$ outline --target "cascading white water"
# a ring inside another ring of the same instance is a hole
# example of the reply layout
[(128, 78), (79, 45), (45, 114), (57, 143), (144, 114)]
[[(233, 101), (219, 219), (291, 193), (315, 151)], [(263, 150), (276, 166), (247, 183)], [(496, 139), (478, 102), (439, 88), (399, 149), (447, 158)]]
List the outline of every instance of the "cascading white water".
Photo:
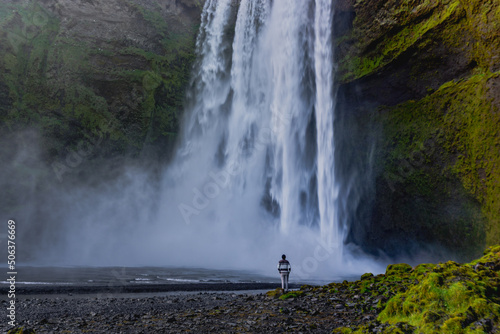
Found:
[(333, 90), (334, 72), (332, 46), (332, 27), (333, 13), (331, 0), (317, 0), (315, 14), (315, 56), (316, 100), (315, 106), (316, 116), (318, 156), (317, 157), (318, 201), (320, 216), (320, 225), (322, 236), (328, 244), (334, 246), (340, 253), (343, 240), (342, 230), (336, 210), (338, 188), (335, 182), (335, 164), (334, 157), (335, 149), (333, 124), (334, 118), (334, 94)]
[(187, 131), (185, 133), (189, 138), (198, 134), (205, 133), (216, 124), (217, 120), (220, 116), (217, 113), (226, 99), (230, 89), (226, 74), (228, 60), (225, 55), (230, 45), (224, 38), (224, 32), (227, 28), (228, 20), (231, 13), (231, 0), (208, 0), (202, 13), (200, 30), (197, 42), (197, 52), (203, 55), (197, 76), (195, 86), (192, 90), (192, 112), (193, 116), (190, 121), (185, 126)]
[(310, 159), (313, 154), (307, 150), (314, 150), (314, 146), (307, 147), (307, 126), (310, 121), (313, 106), (313, 102), (307, 77), (310, 64), (308, 54), (310, 47), (310, 33), (311, 29), (308, 17), (310, 3), (306, 1), (275, 1), (273, 5), (272, 13), (267, 27), (262, 62), (269, 62), (268, 79), (272, 83), (268, 95), (268, 109), (262, 112), (271, 114), (272, 138), (270, 145), (272, 152), (272, 163), (270, 167), (271, 186), (270, 191), (271, 196), (277, 201), (281, 210), (281, 232), (287, 233), (300, 224), (312, 224), (307, 219), (311, 209), (307, 204), (307, 199), (317, 195), (310, 192), (309, 185), (314, 172), (314, 165)]
[[(236, 14), (230, 0), (209, 0), (205, 3), (197, 46), (199, 57), (194, 73), (182, 138), (177, 156), (165, 177), (164, 203), (177, 203), (177, 217), (188, 226), (194, 225), (206, 235), (225, 235), (250, 252), (259, 249), (279, 253), (289, 248), (300, 259), (314, 258), (316, 262), (327, 261), (337, 265), (341, 259), (344, 228), (337, 219), (336, 208), (338, 192), (335, 180), (334, 159), (334, 71), (332, 37), (333, 6), (331, 1), (241, 0)], [(319, 243), (328, 256), (319, 256), (315, 250)], [(170, 224), (175, 220), (170, 209), (166, 209)], [(235, 246), (228, 239), (227, 251)], [(225, 249), (223, 245), (217, 245), (222, 253)], [(230, 28), (233, 24), (235, 28), (233, 37)], [(175, 233), (182, 235), (179, 228)], [(184, 236), (189, 239), (189, 231)]]

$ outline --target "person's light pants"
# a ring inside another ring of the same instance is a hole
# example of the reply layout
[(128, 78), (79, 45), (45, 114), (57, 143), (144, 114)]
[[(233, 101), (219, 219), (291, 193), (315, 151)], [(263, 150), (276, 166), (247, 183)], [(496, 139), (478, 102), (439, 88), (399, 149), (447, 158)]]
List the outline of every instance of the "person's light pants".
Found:
[(280, 276), (281, 274), (282, 289), (286, 291), (288, 290), (288, 283), (289, 273), (281, 273)]

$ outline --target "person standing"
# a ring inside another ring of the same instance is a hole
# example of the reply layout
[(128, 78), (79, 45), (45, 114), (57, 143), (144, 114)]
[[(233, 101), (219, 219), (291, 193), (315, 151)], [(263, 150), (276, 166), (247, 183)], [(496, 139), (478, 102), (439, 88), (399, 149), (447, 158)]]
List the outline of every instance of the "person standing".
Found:
[(288, 283), (289, 275), (291, 271), (291, 266), (288, 260), (286, 260), (286, 256), (287, 255), (283, 254), (281, 259), (278, 264), (278, 270), (281, 276), (282, 288), (285, 292), (288, 292)]

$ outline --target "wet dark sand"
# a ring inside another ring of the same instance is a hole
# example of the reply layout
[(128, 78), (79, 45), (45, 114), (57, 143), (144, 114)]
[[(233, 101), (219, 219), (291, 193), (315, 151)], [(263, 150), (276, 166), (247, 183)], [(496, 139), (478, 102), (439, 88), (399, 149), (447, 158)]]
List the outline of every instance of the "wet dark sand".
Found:
[[(122, 294), (147, 293), (182, 292), (205, 291), (203, 292), (214, 291), (231, 291), (254, 290), (269, 290), (276, 289), (280, 285), (275, 283), (181, 283), (179, 284), (124, 284), (119, 286), (97, 285), (16, 285), (16, 293), (19, 297), (32, 295), (71, 294), (97, 294), (101, 295), (121, 293)], [(1, 295), (6, 296), (8, 290), (6, 286), (0, 287)], [(299, 288), (300, 284), (290, 284), (291, 289)]]

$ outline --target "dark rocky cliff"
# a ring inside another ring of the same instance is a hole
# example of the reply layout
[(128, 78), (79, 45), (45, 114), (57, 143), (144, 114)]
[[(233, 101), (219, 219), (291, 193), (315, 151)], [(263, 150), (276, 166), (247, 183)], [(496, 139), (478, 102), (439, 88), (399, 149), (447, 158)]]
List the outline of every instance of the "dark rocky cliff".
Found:
[(362, 166), (371, 162), (374, 182), (365, 201), (372, 206), (364, 214), (365, 221), (354, 221), (350, 239), (372, 250), (381, 249), (391, 255), (406, 251), (412, 253), (415, 247), (427, 245), (449, 251), (459, 259), (479, 254), (485, 243), (491, 245), (497, 243), (500, 235), (500, 3), (489, 0), (415, 0), (409, 1), (348, 0), (339, 2), (336, 15), (340, 22), (337, 32), (336, 43), (339, 66), (340, 96), (338, 127), (356, 128), (359, 135), (352, 140), (364, 144), (354, 147), (362, 162), (356, 160), (350, 152), (341, 152), (355, 164)]
[(40, 132), (45, 160), (63, 159), (72, 150), (78, 151), (80, 146), (86, 146), (91, 138), (102, 138), (100, 155), (129, 152), (136, 154), (148, 143), (168, 144), (178, 129), (179, 113), (182, 108), (184, 93), (194, 56), (194, 45), (203, 1), (189, 0), (145, 1), (139, 0), (36, 0), (0, 2), (0, 120), (3, 133), (11, 133), (21, 128), (32, 127)]

